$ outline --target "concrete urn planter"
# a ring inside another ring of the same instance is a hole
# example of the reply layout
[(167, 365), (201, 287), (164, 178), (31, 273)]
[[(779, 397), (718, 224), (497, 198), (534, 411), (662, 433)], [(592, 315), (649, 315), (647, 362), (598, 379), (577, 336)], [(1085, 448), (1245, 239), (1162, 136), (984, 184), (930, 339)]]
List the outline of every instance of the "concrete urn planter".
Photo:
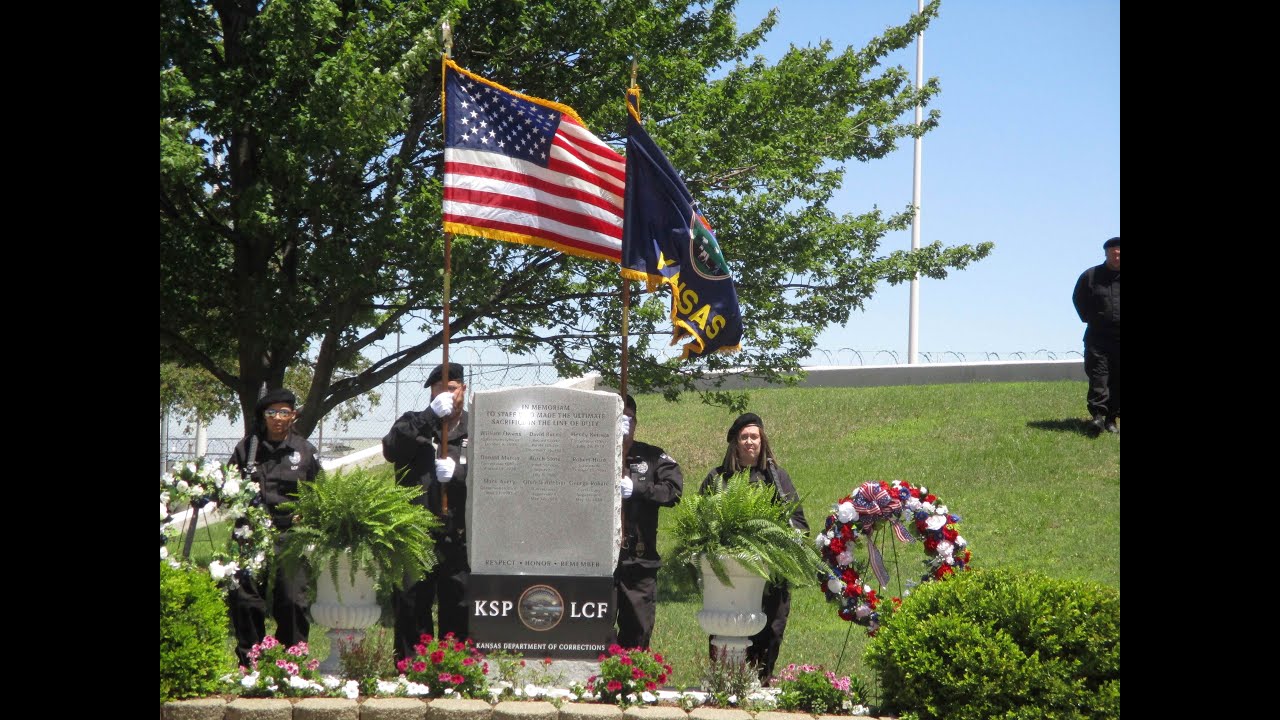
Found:
[(315, 622), (330, 629), (327, 633), (330, 643), (330, 652), (319, 668), (320, 673), (337, 675), (339, 670), (339, 639), (351, 636), (356, 642), (363, 638), (364, 630), (376, 623), (382, 612), (376, 596), (375, 579), (362, 570), (357, 571), (354, 584), (350, 582), (350, 556), (341, 556), (338, 565), (338, 580), (341, 587), (335, 587), (328, 566), (317, 567), (316, 590), (316, 600), (311, 607), (311, 614)]
[(745, 569), (733, 558), (722, 558), (733, 587), (721, 583), (704, 557), (700, 561), (703, 583), (703, 607), (696, 616), (700, 625), (711, 637), (711, 642), (717, 654), (725, 653), (727, 659), (737, 662), (742, 661), (751, 642), (750, 637), (763, 629), (768, 619), (762, 608), (762, 601), (766, 580)]

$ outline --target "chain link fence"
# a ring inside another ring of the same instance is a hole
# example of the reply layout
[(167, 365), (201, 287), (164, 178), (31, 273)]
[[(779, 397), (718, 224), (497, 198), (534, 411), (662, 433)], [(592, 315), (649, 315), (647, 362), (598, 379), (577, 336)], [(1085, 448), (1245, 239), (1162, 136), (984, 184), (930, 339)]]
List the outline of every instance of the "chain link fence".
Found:
[[(433, 361), (414, 364), (377, 388), (380, 400), (357, 419), (341, 424), (333, 414), (323, 419), (310, 438), (325, 458), (340, 457), (378, 444), (392, 424), (402, 413), (425, 409), (432, 398), (424, 385), (426, 377), (439, 363)], [(505, 387), (551, 384), (561, 379), (550, 362), (535, 357), (513, 356), (496, 347), (463, 347), (451, 349), (451, 360), (465, 366), (468, 392)], [(945, 351), (919, 352), (920, 363), (949, 363), (1083, 359), (1079, 350), (1059, 351), (1040, 349), (1033, 351)], [(895, 365), (907, 363), (905, 355), (893, 350), (866, 350), (840, 348), (814, 350), (805, 366)], [(182, 422), (166, 418), (161, 421), (160, 451), (162, 472), (176, 462), (197, 457), (198, 443), (194, 429), (185, 428)], [(242, 422), (219, 418), (205, 429), (206, 455), (215, 458), (228, 458), (241, 438), (243, 430)]]

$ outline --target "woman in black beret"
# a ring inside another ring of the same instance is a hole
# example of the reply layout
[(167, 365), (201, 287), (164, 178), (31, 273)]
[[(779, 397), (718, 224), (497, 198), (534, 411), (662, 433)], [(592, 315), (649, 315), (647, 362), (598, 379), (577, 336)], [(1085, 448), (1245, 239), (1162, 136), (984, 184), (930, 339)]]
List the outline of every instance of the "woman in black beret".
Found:
[[(732, 477), (745, 470), (749, 470), (749, 481), (755, 483), (764, 482), (773, 486), (780, 502), (797, 502), (799, 497), (790, 476), (777, 462), (765, 433), (763, 420), (755, 413), (744, 413), (735, 420), (727, 434), (727, 447), (724, 459), (720, 465), (709, 472), (700, 487), (700, 492), (705, 493), (716, 487), (723, 487)], [(784, 583), (766, 585), (762, 606), (768, 618), (763, 630), (751, 637), (752, 643), (746, 654), (747, 661), (755, 664), (762, 682), (766, 683), (773, 674), (790, 611), (790, 595), (788, 585)], [(791, 519), (792, 527), (808, 532), (809, 526), (802, 509), (798, 503)]]

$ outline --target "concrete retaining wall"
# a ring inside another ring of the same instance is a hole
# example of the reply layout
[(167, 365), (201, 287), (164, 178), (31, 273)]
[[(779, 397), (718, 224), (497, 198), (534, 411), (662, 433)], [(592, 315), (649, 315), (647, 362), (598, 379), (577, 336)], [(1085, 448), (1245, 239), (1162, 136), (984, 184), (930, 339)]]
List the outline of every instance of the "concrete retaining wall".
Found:
[[(975, 363), (946, 363), (839, 366), (820, 366), (804, 368), (806, 375), (799, 382), (799, 387), (859, 387), (988, 382), (1032, 382), (1070, 380), (1087, 381), (1082, 359), (1053, 361), (998, 361)], [(758, 378), (728, 372), (720, 389), (727, 390), (758, 389), (780, 386), (769, 384)], [(709, 378), (697, 384), (698, 389), (713, 389), (714, 379)]]
[(867, 716), (815, 716), (807, 714), (770, 711), (755, 713), (734, 709), (698, 708), (688, 712), (672, 706), (639, 706), (624, 710), (614, 705), (583, 703), (567, 703), (558, 709), (551, 702), (539, 701), (490, 703), (480, 700), (457, 700), (441, 699), (426, 701), (409, 698), (371, 698), (360, 701), (344, 699), (310, 698), (293, 701), (286, 699), (236, 699), (229, 702), (219, 698), (168, 702), (161, 705), (161, 720), (814, 720), (866, 720)]

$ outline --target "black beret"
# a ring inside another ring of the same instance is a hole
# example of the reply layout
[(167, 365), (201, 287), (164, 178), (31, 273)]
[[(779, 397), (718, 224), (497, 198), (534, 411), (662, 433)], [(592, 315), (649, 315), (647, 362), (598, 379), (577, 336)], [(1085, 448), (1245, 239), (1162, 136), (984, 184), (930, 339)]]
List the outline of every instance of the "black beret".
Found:
[(758, 426), (763, 430), (763, 421), (758, 415), (748, 412), (741, 415), (734, 421), (727, 434), (727, 441), (730, 443), (734, 442), (739, 432), (747, 426), (752, 425)]
[(296, 409), (297, 403), (297, 399), (294, 393), (288, 389), (280, 388), (268, 392), (261, 398), (257, 402), (255, 409), (255, 414), (261, 417), (264, 411), (274, 404), (281, 403), (286, 403)]
[[(449, 380), (456, 380), (460, 382), (465, 382), (464, 379), (465, 372), (463, 366), (457, 363), (449, 362)], [(442, 380), (444, 376), (444, 364), (442, 363), (433, 370), (429, 375), (424, 386), (429, 388), (434, 384)]]
[(1116, 236), (1111, 238), (1104, 242), (1103, 249), (1108, 249), (1113, 246), (1120, 246), (1120, 237)]

